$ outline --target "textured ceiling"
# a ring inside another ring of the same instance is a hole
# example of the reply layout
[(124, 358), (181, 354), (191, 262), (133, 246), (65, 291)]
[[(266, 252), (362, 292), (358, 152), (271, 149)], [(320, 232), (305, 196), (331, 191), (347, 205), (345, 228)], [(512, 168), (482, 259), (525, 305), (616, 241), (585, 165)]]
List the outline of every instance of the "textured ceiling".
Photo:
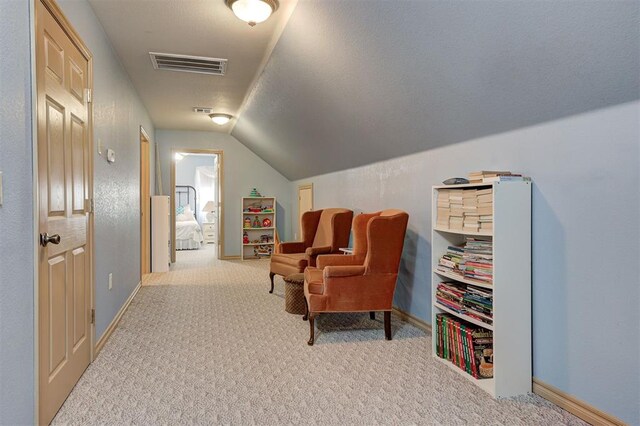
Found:
[(639, 3), (635, 1), (527, 1), (368, 1), (300, 0), (231, 134), (291, 180), (357, 166), (554, 119), (639, 98)]
[[(295, 6), (296, 0), (280, 0), (280, 7), (267, 22), (252, 27), (236, 18), (222, 0), (89, 0), (157, 128), (205, 130), (228, 132), (236, 121), (223, 126), (214, 125), (206, 115), (193, 113), (192, 106), (213, 107), (215, 112), (227, 113), (237, 116), (246, 97)], [(148, 52), (184, 54), (228, 59), (227, 75), (219, 76), (154, 70)]]

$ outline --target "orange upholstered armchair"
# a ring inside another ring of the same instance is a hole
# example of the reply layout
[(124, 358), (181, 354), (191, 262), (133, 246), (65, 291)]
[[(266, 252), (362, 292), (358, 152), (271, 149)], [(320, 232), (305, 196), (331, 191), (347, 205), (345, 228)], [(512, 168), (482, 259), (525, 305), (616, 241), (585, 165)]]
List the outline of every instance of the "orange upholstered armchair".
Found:
[(321, 313), (344, 312), (367, 312), (384, 311), (385, 338), (391, 341), (391, 328), (390, 319), (399, 265), (403, 249), (405, 235), (409, 216), (406, 212), (398, 210), (386, 210), (378, 213), (358, 215), (354, 220), (354, 256), (319, 256), (317, 260), (318, 267), (310, 267), (305, 270), (304, 292), (307, 305), (307, 313), (304, 319), (308, 318), (310, 326), (310, 336), (308, 344), (314, 345), (314, 318)]
[(284, 242), (279, 244), (271, 258), (270, 269), (270, 278), (271, 284), (270, 293), (273, 293), (275, 275), (285, 276), (296, 273), (302, 273), (307, 266), (315, 266), (316, 257), (321, 254), (339, 253), (339, 248), (348, 246), (353, 213), (351, 210), (338, 208), (327, 209), (305, 212), (301, 218), (302, 232), (302, 241), (296, 242)]

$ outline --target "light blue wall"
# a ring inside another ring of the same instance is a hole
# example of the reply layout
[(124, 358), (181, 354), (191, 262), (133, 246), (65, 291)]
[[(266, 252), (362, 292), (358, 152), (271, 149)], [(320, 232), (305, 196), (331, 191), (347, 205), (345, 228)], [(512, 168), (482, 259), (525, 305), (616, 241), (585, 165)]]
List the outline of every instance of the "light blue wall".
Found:
[(533, 178), (532, 234), (533, 298), (533, 346), (534, 376), (631, 424), (640, 424), (640, 376), (638, 368), (640, 341), (639, 330), (640, 188), (640, 102), (633, 102), (538, 125), (435, 149), (361, 167), (300, 180), (293, 184), (293, 198), (299, 184), (313, 182), (315, 208), (339, 206), (364, 211), (374, 211), (386, 208), (402, 208), (411, 214), (395, 302), (398, 307), (430, 323), (431, 239), (431, 186), (449, 177), (465, 176), (471, 170), (503, 169), (521, 172)]
[[(95, 242), (96, 331), (97, 339), (101, 336), (140, 280), (140, 246), (139, 225), (140, 221), (139, 204), (140, 168), (139, 125), (143, 127), (154, 141), (154, 126), (91, 7), (85, 0), (59, 0), (58, 4), (93, 54), (94, 84), (93, 102), (94, 112), (94, 140), (96, 148), (94, 154)], [(116, 161), (113, 165), (106, 162), (106, 154), (99, 156), (97, 152), (98, 138), (105, 148), (115, 149)], [(151, 143), (151, 185), (153, 185), (154, 149)], [(108, 291), (108, 275), (113, 272), (113, 289)]]
[(206, 166), (213, 167), (215, 164), (213, 156), (193, 155), (188, 155), (178, 162), (176, 168), (176, 185), (188, 185), (195, 186), (195, 171), (197, 167)]
[(291, 225), (290, 213), (292, 201), (290, 188), (291, 182), (231, 136), (225, 133), (190, 131), (164, 130), (159, 129), (156, 133), (161, 164), (164, 194), (169, 194), (170, 181), (171, 149), (189, 148), (198, 149), (214, 149), (223, 151), (224, 173), (224, 213), (225, 251), (224, 256), (235, 256), (240, 255), (242, 234), (241, 215), (241, 197), (248, 196), (251, 189), (255, 186), (263, 195), (276, 196), (278, 205), (277, 216), (277, 227), (281, 238), (287, 238)]
[(0, 71), (0, 169), (3, 173), (3, 187), (4, 201), (0, 209), (0, 424), (28, 424), (34, 421), (34, 292), (33, 273), (34, 261), (32, 152), (30, 27), (29, 10), (31, 1), (0, 1), (0, 15), (2, 22), (0, 35)]

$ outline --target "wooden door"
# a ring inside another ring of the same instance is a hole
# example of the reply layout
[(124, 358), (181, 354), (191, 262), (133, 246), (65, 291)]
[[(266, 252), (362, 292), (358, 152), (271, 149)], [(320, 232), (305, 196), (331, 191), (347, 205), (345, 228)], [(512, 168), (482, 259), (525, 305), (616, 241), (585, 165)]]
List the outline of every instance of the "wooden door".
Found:
[(149, 159), (149, 141), (141, 131), (140, 158), (141, 158), (140, 169), (140, 213), (141, 221), (140, 225), (141, 233), (141, 280), (144, 275), (150, 273), (150, 188)]
[[(38, 308), (39, 423), (49, 423), (55, 415), (90, 362), (91, 352), (91, 285), (90, 202), (90, 108), (88, 100), (90, 83), (90, 56), (73, 42), (63, 16), (50, 1), (43, 0), (46, 6), (38, 0), (36, 8), (36, 77), (37, 99), (39, 213), (39, 263)], [(56, 19), (49, 8), (56, 11)]]
[(298, 208), (299, 218), (299, 232), (298, 239), (301, 240), (302, 239), (301, 220), (302, 216), (304, 213), (313, 209), (313, 188), (312, 183), (308, 185), (299, 186), (298, 191), (299, 204)]

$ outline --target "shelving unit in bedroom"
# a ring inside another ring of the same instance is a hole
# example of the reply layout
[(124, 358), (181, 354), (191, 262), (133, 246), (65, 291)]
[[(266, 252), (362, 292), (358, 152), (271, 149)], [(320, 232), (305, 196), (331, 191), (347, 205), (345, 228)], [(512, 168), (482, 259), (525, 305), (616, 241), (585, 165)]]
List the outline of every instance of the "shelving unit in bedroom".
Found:
[[(275, 245), (276, 221), (276, 197), (243, 197), (241, 209), (242, 211), (242, 249), (241, 254), (242, 260), (269, 258), (273, 252)], [(249, 224), (246, 223), (248, 218)]]

